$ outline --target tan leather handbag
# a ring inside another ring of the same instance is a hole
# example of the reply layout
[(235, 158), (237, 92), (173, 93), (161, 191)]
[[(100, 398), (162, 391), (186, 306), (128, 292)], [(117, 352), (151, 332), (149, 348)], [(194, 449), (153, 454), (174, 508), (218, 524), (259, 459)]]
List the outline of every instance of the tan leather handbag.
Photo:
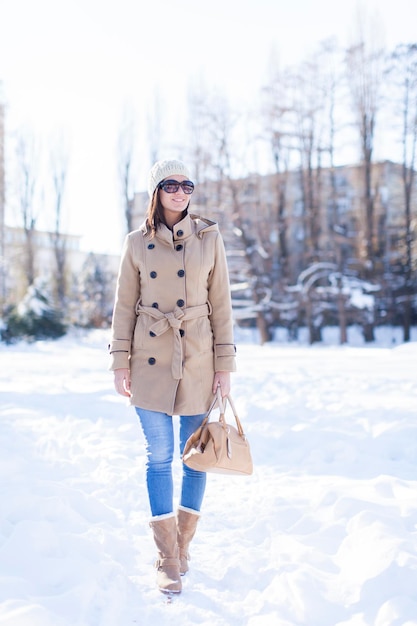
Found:
[[(199, 428), (190, 436), (185, 445), (182, 460), (189, 467), (197, 471), (242, 475), (250, 475), (253, 471), (253, 465), (249, 443), (245, 435), (234, 405), (230, 395), (222, 399), (220, 390), (218, 388), (216, 396), (203, 421)], [(237, 428), (226, 422), (225, 412), (228, 402), (233, 412)], [(209, 421), (211, 412), (217, 403), (220, 413), (218, 421)]]

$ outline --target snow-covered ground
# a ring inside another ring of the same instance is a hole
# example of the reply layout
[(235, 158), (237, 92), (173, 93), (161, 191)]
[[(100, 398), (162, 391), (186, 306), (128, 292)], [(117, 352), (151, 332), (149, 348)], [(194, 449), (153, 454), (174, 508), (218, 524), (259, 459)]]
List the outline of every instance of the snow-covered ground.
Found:
[[(196, 626), (417, 626), (417, 337), (402, 346), (398, 333), (386, 330), (375, 345), (365, 346), (353, 335), (348, 346), (338, 347), (332, 339), (314, 346), (278, 342), (260, 347), (241, 332), (238, 338), (238, 371), (233, 378), (233, 396), (251, 443), (255, 469), (253, 477), (209, 476), (203, 514), (192, 549), (191, 571), (184, 579), (183, 593), (169, 606), (155, 587), (154, 556), (144, 478), (145, 461), (142, 435), (133, 410), (113, 391), (111, 374), (107, 370), (107, 333), (98, 331), (30, 345), (0, 346), (0, 625), (15, 626)], [(177, 460), (175, 478), (178, 489), (180, 466)]]

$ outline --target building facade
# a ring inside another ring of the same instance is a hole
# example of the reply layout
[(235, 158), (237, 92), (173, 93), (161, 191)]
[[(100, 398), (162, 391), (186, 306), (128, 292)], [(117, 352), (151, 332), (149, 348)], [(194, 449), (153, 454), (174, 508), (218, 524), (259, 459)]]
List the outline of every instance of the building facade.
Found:
[[(218, 221), (223, 232), (231, 263), (243, 262), (244, 255), (240, 251), (238, 231), (244, 231), (246, 242), (253, 242), (270, 261), (270, 271), (274, 266), (285, 264), (285, 282), (293, 283), (301, 271), (310, 264), (319, 261), (340, 261), (341, 251), (351, 269), (359, 272), (367, 266), (368, 238), (372, 238), (373, 261), (382, 272), (384, 264), (401, 265), (404, 254), (406, 222), (401, 164), (387, 161), (372, 164), (372, 232), (367, 231), (363, 168), (359, 165), (350, 165), (310, 172), (291, 171), (263, 176), (256, 174), (237, 180), (209, 181), (198, 184), (192, 198), (192, 211)], [(139, 193), (134, 196), (133, 211), (133, 224), (136, 229), (144, 220), (148, 198), (147, 193)], [(411, 234), (414, 241), (417, 236), (417, 189), (413, 189), (411, 213)], [(417, 251), (414, 245), (412, 263), (415, 270), (417, 265)]]

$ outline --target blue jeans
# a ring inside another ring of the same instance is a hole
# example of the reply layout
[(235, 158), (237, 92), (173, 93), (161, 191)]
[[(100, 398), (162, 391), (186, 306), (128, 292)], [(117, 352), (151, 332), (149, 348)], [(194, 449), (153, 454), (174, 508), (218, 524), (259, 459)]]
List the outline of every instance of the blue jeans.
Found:
[[(173, 512), (173, 488), (172, 465), (174, 450), (174, 433), (172, 416), (164, 413), (147, 410), (135, 406), (142, 427), (146, 442), (147, 463), (146, 468), (146, 479), (149, 499), (152, 516), (156, 516)], [(180, 505), (200, 512), (206, 484), (206, 473), (193, 470), (182, 464), (182, 481)], [(180, 416), (180, 430), (179, 434), (180, 446), (180, 454), (182, 455), (185, 444), (188, 438), (200, 425), (204, 417), (204, 414), (189, 416)]]

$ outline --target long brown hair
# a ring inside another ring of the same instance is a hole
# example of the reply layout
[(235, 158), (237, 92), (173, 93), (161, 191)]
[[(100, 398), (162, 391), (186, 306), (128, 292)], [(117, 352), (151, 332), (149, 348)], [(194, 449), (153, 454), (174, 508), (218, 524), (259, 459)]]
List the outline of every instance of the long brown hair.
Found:
[[(148, 231), (150, 231), (150, 237), (153, 238), (158, 228), (162, 224), (167, 225), (165, 220), (163, 207), (161, 203), (160, 198), (159, 188), (156, 188), (151, 199), (150, 200), (147, 208), (146, 219), (146, 223)], [(182, 218), (187, 214), (188, 210), (189, 202), (187, 206), (183, 211)]]

